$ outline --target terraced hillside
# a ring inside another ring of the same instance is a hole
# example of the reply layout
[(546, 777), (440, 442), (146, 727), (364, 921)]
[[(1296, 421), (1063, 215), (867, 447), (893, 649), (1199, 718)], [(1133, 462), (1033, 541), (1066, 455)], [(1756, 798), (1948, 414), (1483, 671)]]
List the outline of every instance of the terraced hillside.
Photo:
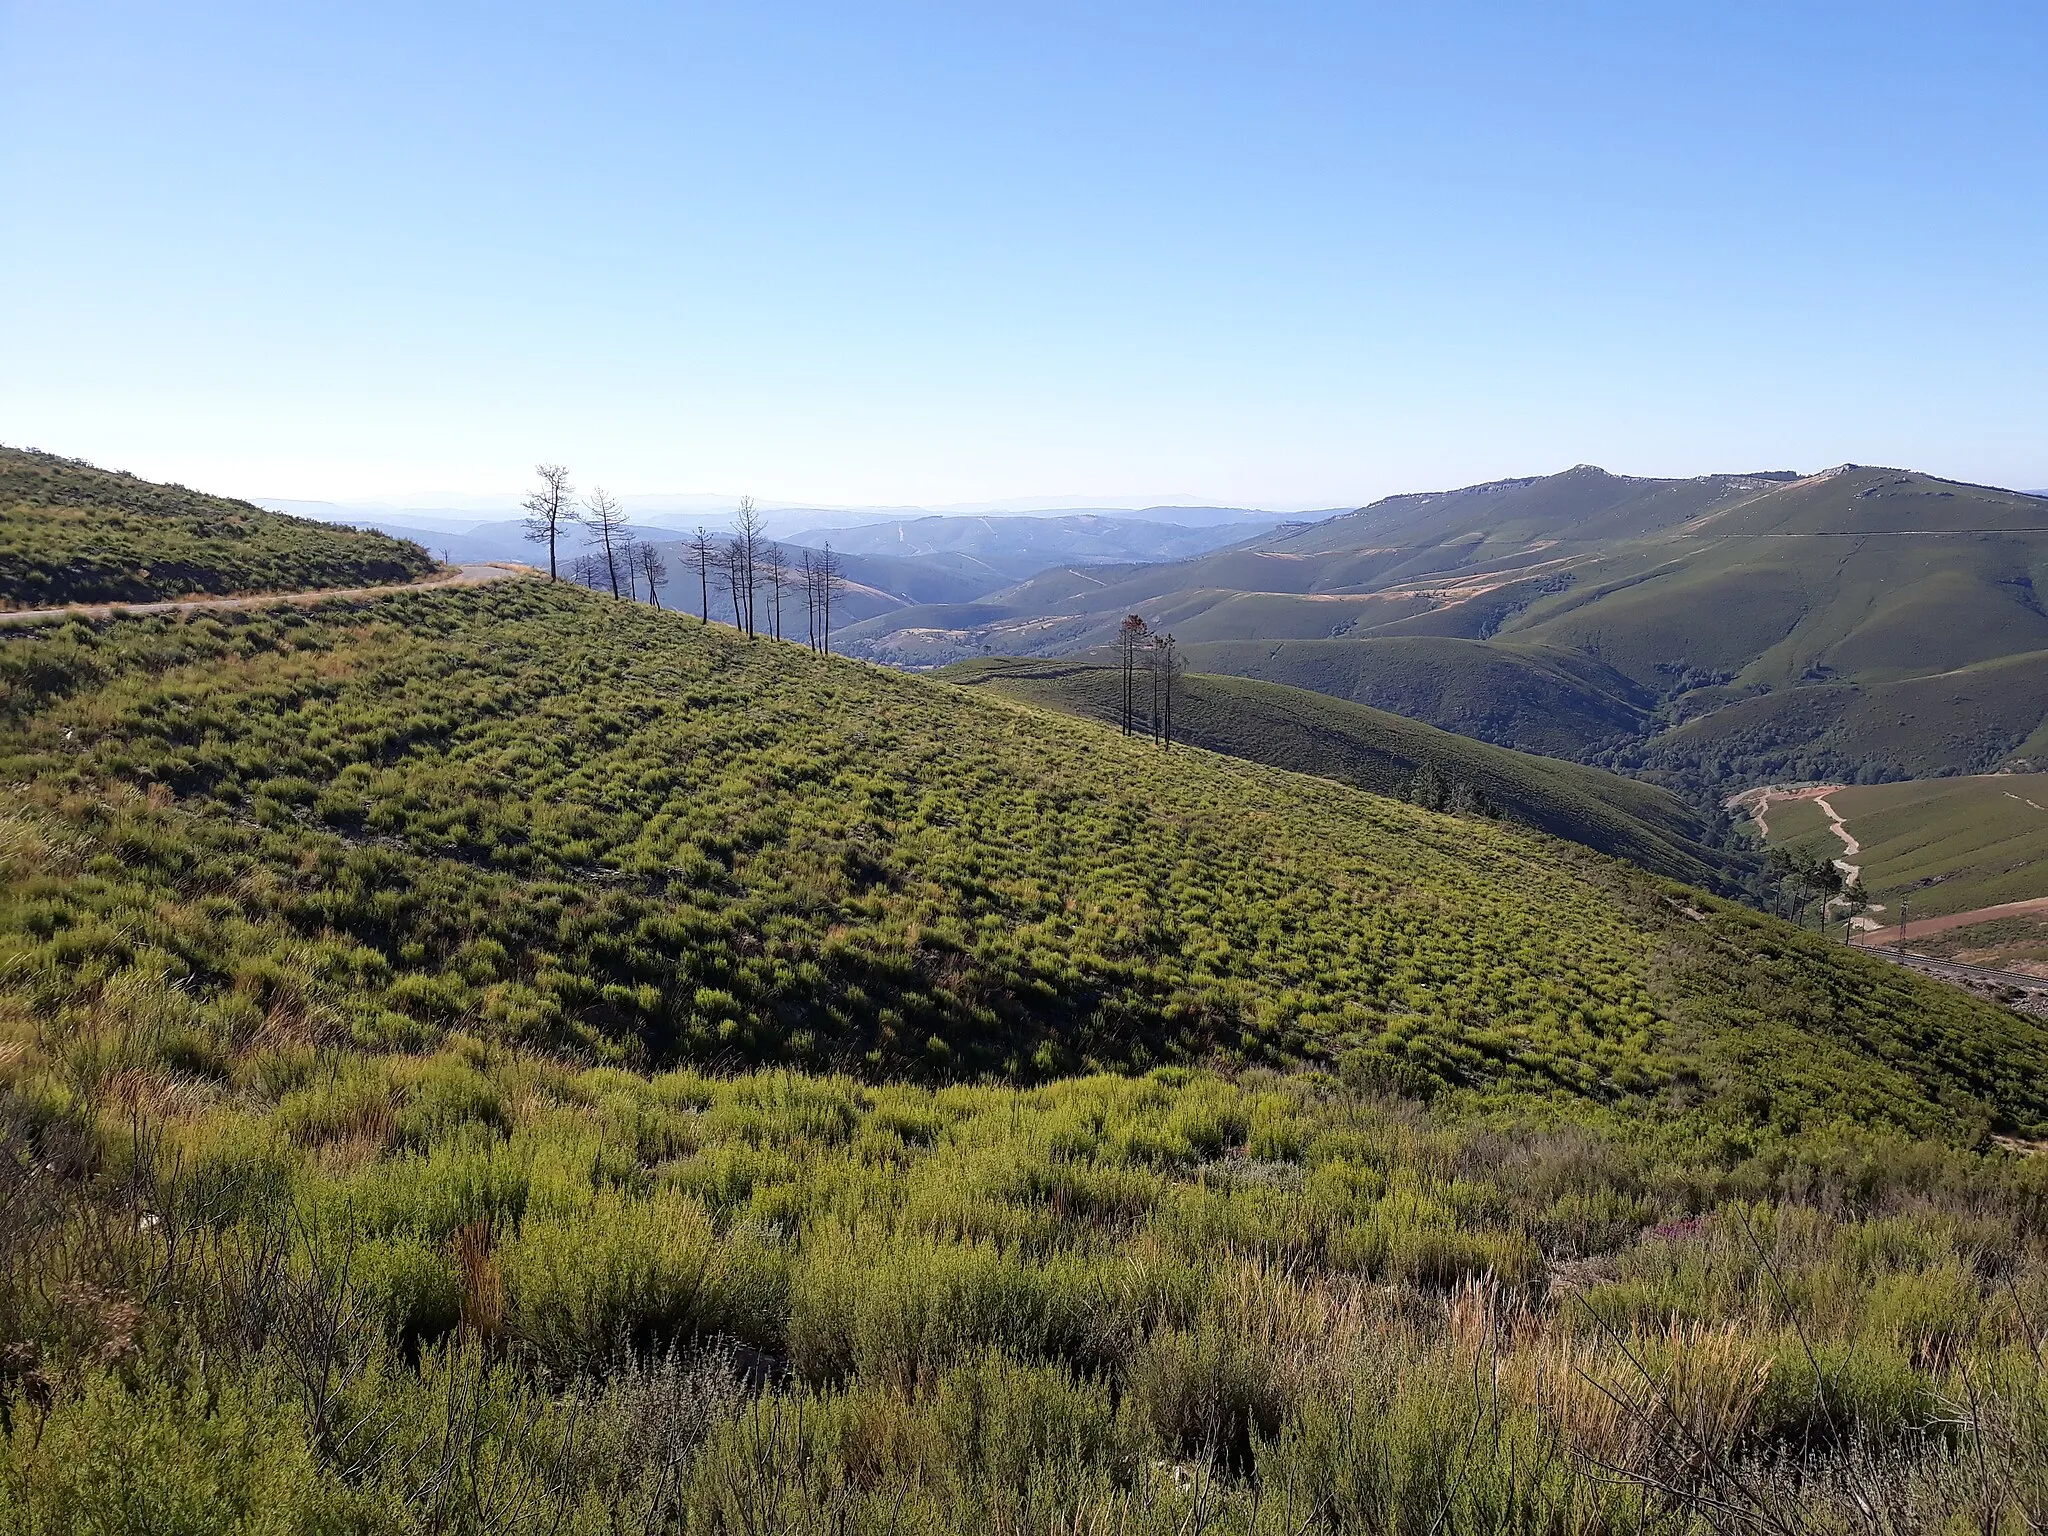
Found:
[[(536, 581), (199, 618), (75, 622), (0, 637), (0, 1525), (26, 1531), (447, 1532), (1233, 1530), (1252, 1536), (1445, 1530), (1704, 1533), (1731, 1504), (1766, 1530), (1850, 1529), (1874, 1506), (1900, 1531), (1943, 1531), (1959, 1508), (2014, 1522), (2048, 1483), (2033, 1321), (2047, 1281), (2048, 1184), (2015, 1146), (2048, 1133), (2048, 1032), (2037, 1022), (1549, 837), (1191, 748), (1162, 753), (1091, 722)], [(1683, 1380), (1685, 1419), (1641, 1394)]]
[[(1439, 795), (1453, 795), (1461, 785), (1496, 814), (1632, 862), (1655, 873), (1712, 889), (1739, 889), (1758, 872), (1723, 819), (1712, 818), (1663, 790), (1598, 770), (1496, 747), (1392, 713), (1331, 698), (1321, 693), (1238, 677), (1195, 673), (1185, 676), (1176, 734), (1193, 745), (1266, 764), (1339, 780), (1379, 793), (1413, 798), (1424, 774)], [(1120, 675), (1115, 668), (1083, 663), (988, 659), (955, 664), (935, 674), (942, 679), (1114, 724), (1119, 720)]]
[(383, 535), (311, 522), (231, 500), (102, 470), (52, 455), (0, 447), (0, 608), (27, 608), (378, 585), (416, 580), (434, 571), (435, 563), (420, 546)]
[(1769, 779), (1889, 777), (1987, 770), (2048, 740), (2048, 618), (2034, 586), (2048, 564), (2048, 501), (1896, 470), (1849, 467), (1820, 476), (1732, 475), (1677, 481), (1630, 479), (1583, 466), (1560, 475), (1389, 500), (1179, 565), (1053, 570), (959, 611), (909, 610), (849, 635), (856, 653), (925, 664), (980, 653), (1057, 657), (1103, 645), (1125, 613), (1138, 613), (1187, 644), (1194, 664), (1370, 703), (1489, 741), (1653, 775), (1696, 796)]

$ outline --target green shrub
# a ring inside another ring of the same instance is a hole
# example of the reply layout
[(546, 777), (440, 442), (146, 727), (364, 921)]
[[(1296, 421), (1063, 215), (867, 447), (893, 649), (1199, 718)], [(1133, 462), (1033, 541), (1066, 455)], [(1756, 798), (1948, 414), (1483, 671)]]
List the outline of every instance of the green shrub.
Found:
[(95, 1376), (45, 1414), (15, 1414), (6, 1439), (6, 1476), (0, 1483), (0, 1523), (23, 1536), (68, 1536), (72, 1533), (150, 1532), (154, 1536), (263, 1536), (342, 1530), (353, 1498), (321, 1472), (294, 1413), (241, 1382), (217, 1396), (197, 1386), (185, 1392), (154, 1383), (132, 1391), (112, 1372)]
[(952, 1365), (994, 1348), (1018, 1360), (1063, 1360), (1085, 1367), (1097, 1365), (1127, 1343), (1120, 1301), (1127, 1295), (1112, 1267), (1061, 1251), (1034, 1260), (982, 1243), (946, 1243), (908, 1237), (885, 1248), (826, 1233), (808, 1243), (792, 1285), (789, 1347), (793, 1366), (807, 1379), (826, 1383), (856, 1375), (905, 1387), (928, 1381)]
[(424, 1154), (409, 1153), (381, 1160), (347, 1178), (323, 1185), (321, 1191), (329, 1220), (371, 1235), (411, 1234), (431, 1244), (445, 1243), (457, 1230), (474, 1224), (505, 1231), (515, 1228), (526, 1212), (532, 1189), (530, 1154), (522, 1157), (520, 1149), (473, 1135), (445, 1140)]
[(510, 1331), (562, 1370), (595, 1369), (625, 1347), (654, 1350), (674, 1341), (724, 1336), (763, 1348), (779, 1347), (786, 1281), (781, 1254), (763, 1240), (733, 1234), (720, 1241), (702, 1207), (675, 1194), (657, 1193), (645, 1201), (625, 1200), (607, 1190), (575, 1216), (549, 1215), (530, 1218), (499, 1251)]
[(458, 1325), (461, 1308), (461, 1281), (455, 1261), (443, 1246), (435, 1246), (410, 1233), (368, 1240), (355, 1246), (348, 1256), (348, 1281), (369, 1314), (409, 1344), (442, 1336)]
[(1135, 1458), (1125, 1441), (1110, 1394), (1099, 1384), (1078, 1381), (1060, 1367), (1020, 1364), (995, 1352), (953, 1367), (941, 1376), (932, 1398), (931, 1415), (954, 1465), (985, 1485), (1023, 1493), (1039, 1482), (1100, 1467), (1125, 1480), (1133, 1473)]
[(1159, 1443), (1177, 1457), (1218, 1460), (1240, 1473), (1251, 1466), (1255, 1443), (1276, 1436), (1293, 1406), (1280, 1365), (1259, 1341), (1244, 1339), (1218, 1320), (1205, 1320), (1194, 1331), (1166, 1328), (1149, 1335), (1132, 1360), (1127, 1379), (1135, 1414)]

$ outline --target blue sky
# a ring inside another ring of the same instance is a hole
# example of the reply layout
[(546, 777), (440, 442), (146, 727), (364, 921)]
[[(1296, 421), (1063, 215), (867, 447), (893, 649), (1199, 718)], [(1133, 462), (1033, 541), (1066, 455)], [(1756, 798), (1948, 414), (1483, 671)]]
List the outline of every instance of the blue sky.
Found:
[(579, 5), (0, 0), (0, 438), (239, 494), (338, 498), (515, 487), (540, 457), (625, 493), (716, 491), (842, 504), (937, 503), (1036, 495), (1317, 506), (1588, 461), (1647, 475), (1878, 461), (2001, 483), (2048, 486), (2048, 6), (2030, 3), (1271, 4)]

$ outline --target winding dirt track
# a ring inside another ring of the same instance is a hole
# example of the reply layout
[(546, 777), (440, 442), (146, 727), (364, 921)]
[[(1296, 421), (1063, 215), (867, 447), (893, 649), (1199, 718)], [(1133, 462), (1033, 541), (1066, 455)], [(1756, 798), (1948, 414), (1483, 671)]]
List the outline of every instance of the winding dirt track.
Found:
[[(1859, 932), (1852, 942), (1874, 948), (1893, 946), (2004, 917), (2039, 915), (2048, 917), (2048, 897), (2037, 897), (1909, 921), (1903, 926), (1863, 916), (1855, 920)], [(1827, 798), (1846, 786), (1831, 784), (1781, 790), (1771, 785), (1733, 797), (1726, 804), (1749, 812), (1763, 836), (1769, 836), (1765, 817), (1773, 804), (1812, 800), (1826, 817), (1851, 858), (1862, 852), (1860, 844)], [(1850, 879), (1860, 878), (1861, 866), (1836, 858), (1833, 862)], [(1871, 904), (1870, 913), (1886, 912), (1884, 905)]]
[[(1832, 830), (1844, 846), (1845, 854), (1852, 858), (1861, 853), (1861, 844), (1848, 830), (1844, 818), (1836, 812), (1828, 797), (1846, 786), (1833, 784), (1782, 791), (1773, 786), (1747, 792), (1724, 803), (1731, 808), (1740, 807), (1748, 810), (1763, 837), (1768, 837), (1767, 812), (1772, 804), (1812, 800), (1828, 819)], [(1836, 858), (1833, 862), (1851, 882), (1860, 879), (1861, 866)]]
[[(1824, 792), (1815, 797), (1815, 803), (1829, 819), (1834, 832), (1844, 845), (1845, 853), (1852, 857), (1861, 853), (1861, 844), (1848, 830), (1845, 821), (1834, 809)], [(1834, 859), (1834, 863), (1851, 883), (1860, 879), (1862, 866), (1850, 863), (1845, 859)]]
[(417, 582), (364, 587), (239, 595), (208, 596), (140, 603), (81, 604), (55, 608), (0, 611), (0, 626), (44, 623), (74, 618), (105, 619), (118, 612), (127, 615), (157, 615), (258, 608), (282, 604), (310, 605), (327, 600), (373, 598), (439, 588), (472, 586), (534, 574), (531, 567), (502, 562), (464, 564)]

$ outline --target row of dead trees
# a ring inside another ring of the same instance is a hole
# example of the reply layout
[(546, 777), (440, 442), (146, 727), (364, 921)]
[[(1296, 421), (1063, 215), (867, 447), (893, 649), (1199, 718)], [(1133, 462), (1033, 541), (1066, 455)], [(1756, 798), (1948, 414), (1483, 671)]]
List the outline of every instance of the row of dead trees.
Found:
[(1116, 640), (1121, 680), (1120, 713), (1122, 732), (1128, 736), (1148, 729), (1154, 741), (1163, 748), (1170, 748), (1175, 738), (1176, 714), (1186, 664), (1171, 633), (1154, 631), (1144, 618), (1130, 614), (1120, 624)]
[[(785, 600), (802, 593), (807, 617), (806, 641), (813, 650), (829, 653), (834, 598), (847, 582), (838, 556), (829, 548), (788, 550), (766, 536), (764, 522), (751, 497), (741, 497), (729, 534), (719, 536), (700, 526), (681, 541), (682, 564), (699, 579), (700, 622), (709, 625), (715, 590), (722, 594), (735, 630), (783, 639)], [(595, 590), (609, 590), (615, 598), (637, 599), (643, 581), (649, 603), (661, 608), (660, 590), (669, 580), (669, 567), (660, 547), (634, 535), (621, 505), (600, 487), (578, 501), (564, 466), (544, 464), (535, 467), (541, 485), (523, 502), (527, 540), (547, 547), (550, 580), (563, 579), (561, 547), (572, 526), (581, 528), (585, 546), (568, 561), (567, 579)]]

